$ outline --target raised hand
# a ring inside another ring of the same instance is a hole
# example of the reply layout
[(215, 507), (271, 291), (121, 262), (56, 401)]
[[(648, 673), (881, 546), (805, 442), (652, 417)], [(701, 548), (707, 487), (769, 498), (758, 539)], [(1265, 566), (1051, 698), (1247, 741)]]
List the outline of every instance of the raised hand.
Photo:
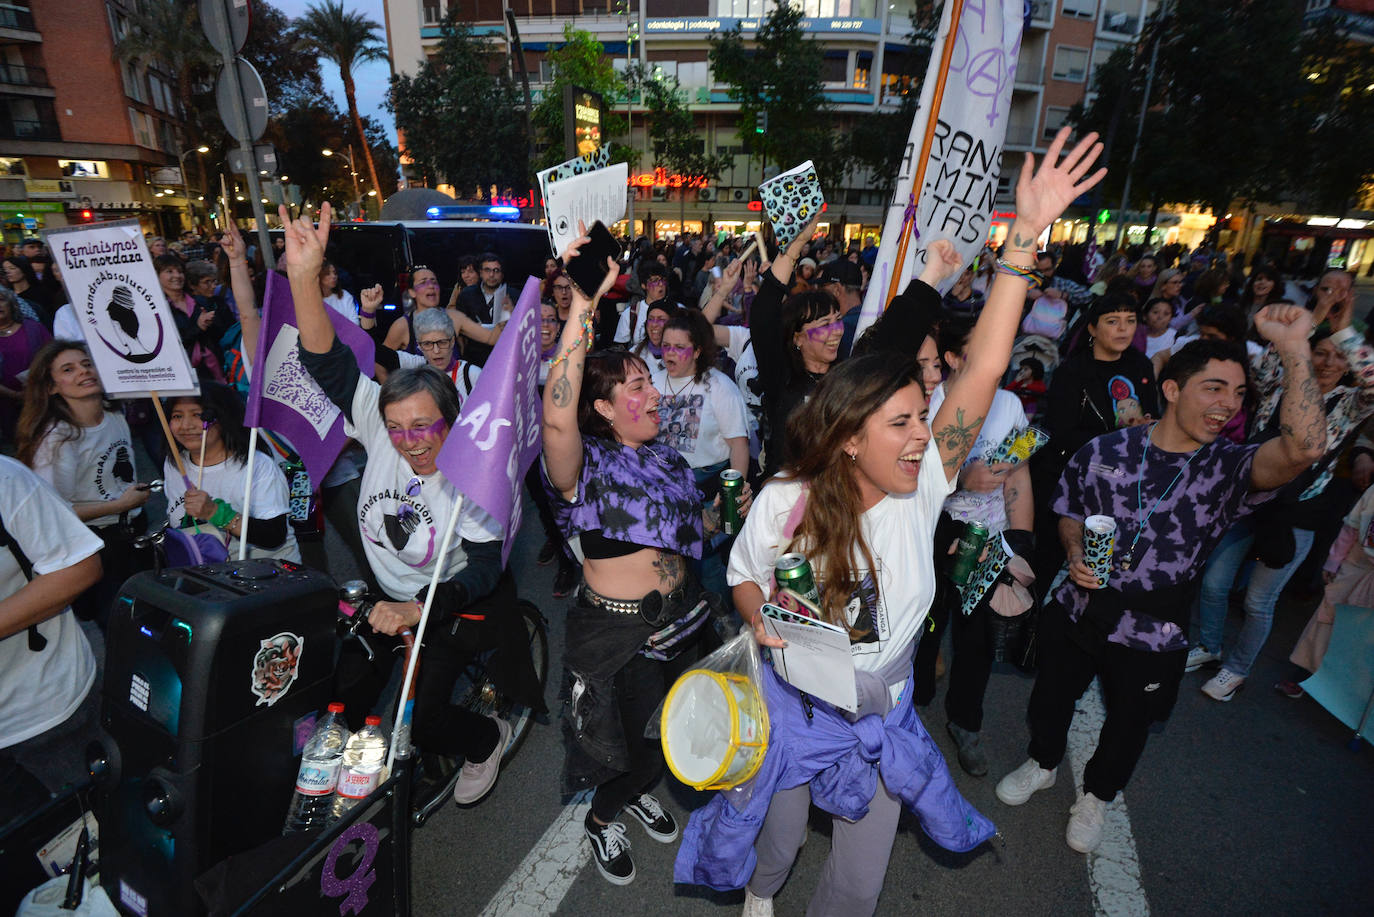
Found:
[(1072, 201), (1092, 188), (1105, 177), (1107, 170), (1102, 168), (1088, 175), (1103, 149), (1095, 132), (1087, 134), (1060, 162), (1059, 157), (1070, 135), (1070, 129), (1064, 126), (1058, 133), (1037, 170), (1032, 154), (1027, 154), (1016, 185), (1016, 224), (1022, 228), (1022, 236), (1028, 230), (1032, 240), (1058, 217)]
[(962, 266), (963, 261), (953, 243), (946, 239), (937, 239), (928, 246), (926, 264), (919, 277), (921, 281), (932, 287), (938, 287), (941, 282), (957, 273)]
[(1255, 316), (1254, 321), (1255, 330), (1278, 349), (1305, 343), (1312, 331), (1312, 315), (1305, 307), (1293, 305), (1276, 305), (1263, 307)]
[(384, 295), (383, 288), (379, 283), (371, 287), (360, 290), (360, 294), (361, 308), (365, 311), (370, 312), (374, 312), (381, 306)]
[(236, 225), (229, 221), (224, 232), (220, 244), (227, 257), (231, 263), (246, 262), (246, 248)]
[(332, 214), (331, 205), (326, 201), (322, 206), (318, 225), (314, 225), (304, 217), (292, 220), (284, 204), (279, 207), (279, 217), (282, 221), (286, 246), (288, 276), (299, 282), (316, 282), (323, 261), (329, 233)]

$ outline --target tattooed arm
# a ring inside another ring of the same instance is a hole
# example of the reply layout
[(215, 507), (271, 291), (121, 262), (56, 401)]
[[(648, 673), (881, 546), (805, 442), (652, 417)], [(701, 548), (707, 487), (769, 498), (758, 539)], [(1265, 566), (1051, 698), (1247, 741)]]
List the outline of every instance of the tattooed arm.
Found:
[[(545, 467), (550, 481), (567, 499), (574, 499), (583, 462), (582, 441), (577, 422), (578, 404), (589, 340), (583, 334), (583, 317), (595, 311), (596, 303), (617, 278), (618, 270), (614, 262), (608, 259), (608, 272), (594, 298), (589, 300), (574, 286), (573, 300), (557, 351), (556, 364), (551, 368), (544, 388), (542, 434)], [(585, 235), (572, 243), (564, 254), (564, 263), (577, 255), (579, 247), (591, 240)]]
[[(999, 272), (968, 342), (968, 361), (955, 381), (948, 386), (946, 399), (931, 424), (948, 480), (954, 480), (978, 434), (1002, 375), (1006, 372), (1029, 285), (1028, 278)], [(1059, 162), (1070, 132), (1064, 128), (1055, 139), (1037, 171), (1032, 157), (1027, 155), (1016, 186), (1017, 217), (1005, 243), (1004, 260), (1029, 270), (1034, 268), (1038, 235), (1077, 197), (1091, 188), (1105, 175), (1105, 169), (1088, 174), (1101, 151), (1096, 134), (1089, 134)]]
[(1009, 472), (1002, 488), (1008, 529), (1032, 531), (1034, 516), (1029, 463), (1023, 462)]
[(1315, 378), (1307, 339), (1311, 329), (1311, 313), (1299, 306), (1268, 306), (1255, 316), (1255, 329), (1272, 343), (1283, 364), (1283, 399), (1279, 409), (1280, 435), (1262, 445), (1256, 453), (1251, 467), (1251, 487), (1258, 491), (1271, 490), (1293, 479), (1305, 468), (1322, 458), (1327, 448), (1327, 421), (1322, 393)]

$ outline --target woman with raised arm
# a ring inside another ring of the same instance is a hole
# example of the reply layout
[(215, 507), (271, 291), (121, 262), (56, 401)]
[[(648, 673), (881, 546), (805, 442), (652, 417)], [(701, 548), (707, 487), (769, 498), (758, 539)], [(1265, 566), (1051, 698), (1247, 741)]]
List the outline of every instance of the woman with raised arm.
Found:
[[(568, 616), (566, 662), (570, 685), (566, 725), (572, 736), (564, 766), (564, 790), (596, 787), (584, 826), (599, 871), (612, 884), (627, 885), (636, 875), (623, 824), (616, 820), (623, 809), (640, 821), (654, 840), (667, 844), (678, 838), (678, 824), (648, 792), (661, 777), (664, 762), (659, 742), (643, 738), (645, 725), (675, 679), (698, 658), (701, 637), (710, 633), (707, 598), (688, 568), (702, 553), (703, 538), (719, 528), (718, 513), (704, 513), (692, 469), (674, 448), (659, 440), (659, 397), (644, 360), (621, 350), (587, 354), (597, 302), (616, 280), (617, 269), (609, 258), (607, 275), (592, 300), (577, 292), (544, 388), (543, 467), (550, 498), (562, 532), (583, 558), (585, 581)], [(589, 239), (583, 236), (563, 255), (566, 264)], [(749, 511), (747, 490), (740, 512)]]
[(788, 425), (791, 458), (784, 475), (766, 485), (734, 548), (729, 569), (736, 604), (762, 646), (785, 646), (765, 630), (761, 608), (773, 593), (773, 565), (786, 552), (800, 552), (809, 559), (820, 591), (821, 616), (850, 633), (858, 709), (853, 715), (803, 695), (763, 665), (771, 735), (766, 757), (745, 801), (719, 795), (691, 818), (677, 861), (674, 879), (724, 889), (746, 886), (745, 915), (767, 915), (806, 835), (811, 801), (833, 816), (832, 847), (807, 913), (863, 917), (876, 909), (901, 808), (914, 810), (930, 837), (950, 850), (968, 851), (992, 835), (994, 828), (959, 795), (937, 748), (919, 721), (912, 704), (912, 660), (934, 591), (933, 537), (936, 520), (986, 416), (1008, 362), (1034, 263), (1036, 238), (1068, 203), (1098, 182), (1105, 171), (1088, 174), (1102, 147), (1091, 133), (1060, 163), (1059, 156), (1069, 134), (1063, 130), (1036, 172), (1028, 155), (1017, 185), (1016, 216), (995, 283), (934, 422), (927, 426), (927, 402), (913, 355), (884, 350), (851, 358), (828, 373)]
[[(329, 232), (331, 209), (324, 204), (318, 228), (303, 219), (292, 221), (283, 206), (288, 270), (296, 312), (301, 363), (345, 416), (345, 433), (360, 442), (368, 454), (357, 511), (368, 562), (386, 599), (376, 602), (368, 618), (374, 630), (390, 636), (418, 625), (436, 564), (445, 525), (456, 525), (461, 539), (444, 559), (421, 656), (413, 720), (413, 738), (422, 749), (446, 756), (463, 756), (462, 774), (454, 789), (455, 802), (470, 805), (485, 796), (494, 784), (511, 729), (502, 718), (481, 716), (450, 702), (454, 685), (486, 627), (497, 627), (515, 600), (514, 582), (501, 569), (501, 528), (474, 504), (462, 502), (460, 493), (436, 467), (436, 457), (458, 416), (459, 401), (452, 379), (430, 366), (394, 371), (381, 386), (361, 374), (353, 352), (337, 338), (319, 292), (318, 275)], [(386, 671), (364, 666), (362, 659), (347, 654), (341, 661), (340, 684), (357, 699), (343, 698), (358, 719), (369, 710), (386, 683), (391, 659), (379, 652)], [(511, 658), (529, 657), (523, 646)]]

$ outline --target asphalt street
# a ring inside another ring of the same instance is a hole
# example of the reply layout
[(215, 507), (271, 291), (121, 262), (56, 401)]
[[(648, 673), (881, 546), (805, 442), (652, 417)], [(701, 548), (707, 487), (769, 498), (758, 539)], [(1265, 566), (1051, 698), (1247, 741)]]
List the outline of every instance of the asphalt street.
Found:
[[(1058, 783), (1018, 809), (1005, 806), (994, 797), (995, 781), (1025, 760), (1024, 711), (1033, 681), (1009, 668), (995, 672), (988, 693), (984, 740), (993, 766), (989, 777), (971, 778), (959, 770), (945, 728), (941, 694), (922, 714), (968, 799), (996, 823), (1002, 837), (967, 855), (948, 854), (924, 836), (914, 818), (903, 815), (878, 915), (1305, 914), (1368, 914), (1374, 897), (1374, 820), (1374, 753), (1368, 744), (1349, 751), (1350, 731), (1311, 699), (1289, 700), (1271, 690), (1316, 599), (1284, 598), (1271, 637), (1246, 687), (1231, 704), (1213, 702), (1198, 690), (1206, 674), (1187, 675), (1177, 708), (1162, 734), (1152, 736), (1131, 784), (1113, 808), (1112, 828), (1128, 812), (1129, 837), (1139, 861), (1139, 881), (1117, 883), (1113, 864), (1090, 871), (1091, 860), (1065, 846), (1064, 829), (1075, 788), (1068, 761), (1060, 767)], [(710, 915), (739, 913), (742, 895), (674, 885), (670, 875), (677, 846), (654, 843), (635, 822), (627, 825), (638, 876), (628, 887), (610, 886), (592, 866), (579, 830), (583, 808), (567, 811), (558, 791), (562, 752), (561, 730), (555, 722), (537, 726), (487, 799), (468, 810), (449, 805), (413, 836), (414, 913), (426, 917), (542, 913), (584, 917), (609, 914)], [(542, 536), (535, 524), (522, 531), (512, 556), (522, 595), (535, 601), (548, 617), (554, 661), (562, 652), (564, 603), (549, 597), (553, 568), (533, 564)], [(775, 905), (780, 917), (802, 914), (829, 847), (829, 821), (814, 811), (809, 839)], [(656, 794), (681, 822), (709, 797), (681, 786), (668, 774)], [(1228, 622), (1228, 639), (1240, 625), (1238, 604)]]

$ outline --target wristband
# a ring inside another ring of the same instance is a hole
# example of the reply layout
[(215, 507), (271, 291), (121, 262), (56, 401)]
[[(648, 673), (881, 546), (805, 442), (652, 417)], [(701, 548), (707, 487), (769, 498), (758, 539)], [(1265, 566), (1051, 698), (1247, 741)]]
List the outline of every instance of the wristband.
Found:
[(228, 525), (238, 513), (228, 502), (217, 498), (214, 502), (216, 506), (216, 510), (207, 521), (210, 524), (222, 529), (226, 528)]

